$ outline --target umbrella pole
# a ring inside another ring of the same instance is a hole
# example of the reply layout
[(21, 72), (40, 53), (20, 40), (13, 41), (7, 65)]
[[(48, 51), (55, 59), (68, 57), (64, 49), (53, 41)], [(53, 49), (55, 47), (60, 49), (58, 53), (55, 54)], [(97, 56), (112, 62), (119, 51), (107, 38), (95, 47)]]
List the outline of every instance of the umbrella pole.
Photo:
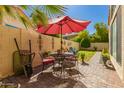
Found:
[(62, 24), (61, 26), (61, 54), (62, 52)]

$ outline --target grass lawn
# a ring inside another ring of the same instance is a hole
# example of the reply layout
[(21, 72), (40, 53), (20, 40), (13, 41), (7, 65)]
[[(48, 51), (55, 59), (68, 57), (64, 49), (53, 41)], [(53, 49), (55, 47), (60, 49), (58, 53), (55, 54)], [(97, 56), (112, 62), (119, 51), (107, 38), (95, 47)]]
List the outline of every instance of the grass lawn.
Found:
[[(85, 53), (85, 55), (84, 59), (86, 62), (90, 60), (90, 58), (97, 52), (93, 51), (80, 51), (78, 52)], [(80, 57), (79, 60), (81, 60)]]

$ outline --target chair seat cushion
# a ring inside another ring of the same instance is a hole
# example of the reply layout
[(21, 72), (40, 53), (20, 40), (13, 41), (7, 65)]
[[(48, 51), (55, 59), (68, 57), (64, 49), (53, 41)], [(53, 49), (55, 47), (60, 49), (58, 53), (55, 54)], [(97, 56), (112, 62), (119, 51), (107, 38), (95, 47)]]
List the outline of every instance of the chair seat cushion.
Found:
[(46, 58), (47, 59), (43, 59), (43, 64), (47, 64), (54, 63), (54, 59)]

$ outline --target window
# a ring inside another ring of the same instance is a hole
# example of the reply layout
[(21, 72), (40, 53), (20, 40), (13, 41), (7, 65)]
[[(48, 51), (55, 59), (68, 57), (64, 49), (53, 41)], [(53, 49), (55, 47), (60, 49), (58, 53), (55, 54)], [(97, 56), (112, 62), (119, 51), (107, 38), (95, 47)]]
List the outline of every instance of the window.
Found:
[(122, 23), (121, 18), (121, 7), (120, 7), (117, 12), (117, 14), (111, 26), (111, 55), (115, 58), (117, 62), (121, 65), (121, 30), (122, 32), (121, 25), (122, 25), (121, 21)]
[(112, 23), (111, 28), (110, 34), (111, 32), (110, 36), (110, 40), (111, 38), (110, 43), (110, 52), (112, 56), (113, 45), (112, 47), (113, 44), (112, 39), (113, 38), (112, 33), (113, 29), (113, 25)]
[(117, 41), (116, 38), (117, 40), (116, 35), (117, 37), (116, 33), (117, 29), (116, 31), (116, 17), (112, 25), (113, 29), (112, 27), (112, 55), (116, 60), (116, 44), (117, 46), (116, 41)]
[(120, 65), (121, 63), (121, 51), (122, 53), (121, 47), (121, 43), (122, 39), (121, 41), (121, 36), (122, 32), (121, 34), (122, 30), (122, 25), (121, 27), (122, 23), (121, 12), (121, 7), (120, 7), (117, 13), (117, 21), (116, 19), (117, 25), (117, 29), (116, 27), (117, 31), (117, 51), (116, 49), (117, 55), (117, 61)]
[(112, 5), (111, 8), (111, 19), (113, 15), (116, 7), (116, 5)]

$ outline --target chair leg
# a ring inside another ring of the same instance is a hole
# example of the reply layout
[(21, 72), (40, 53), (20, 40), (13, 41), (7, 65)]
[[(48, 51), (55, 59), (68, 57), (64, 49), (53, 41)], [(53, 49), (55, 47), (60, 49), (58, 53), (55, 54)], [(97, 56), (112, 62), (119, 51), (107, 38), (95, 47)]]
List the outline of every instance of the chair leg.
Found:
[(44, 69), (44, 62), (42, 66), (42, 72)]
[(53, 62), (53, 69), (54, 71), (55, 63), (55, 62)]
[(53, 69), (55, 65), (55, 62), (53, 62)]
[(61, 63), (61, 74), (63, 74), (64, 68), (63, 63)]
[(78, 61), (76, 61), (76, 65), (78, 70), (79, 70), (79, 66)]

